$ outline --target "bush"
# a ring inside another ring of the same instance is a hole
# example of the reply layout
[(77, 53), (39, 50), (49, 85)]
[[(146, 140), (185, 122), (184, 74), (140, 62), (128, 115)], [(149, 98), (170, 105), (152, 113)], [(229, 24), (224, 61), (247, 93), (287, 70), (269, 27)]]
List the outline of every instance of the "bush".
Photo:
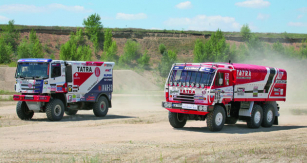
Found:
[(102, 53), (101, 60), (113, 61), (117, 62), (118, 58), (116, 54), (117, 54), (117, 45), (115, 40), (112, 40), (112, 33), (111, 29), (107, 29), (105, 33), (104, 44), (104, 52)]
[(170, 51), (164, 51), (161, 61), (158, 66), (158, 70), (161, 76), (163, 77), (167, 77), (173, 64), (176, 62), (177, 58), (177, 54), (173, 51), (169, 50)]
[(150, 56), (149, 56), (147, 51), (145, 51), (145, 52), (137, 61), (140, 67), (146, 69), (150, 68), (149, 67)]
[(39, 40), (36, 35), (36, 32), (32, 29), (29, 35), (29, 39), (24, 38), (22, 41), (19, 45), (17, 49), (18, 58), (42, 58), (44, 57), (43, 48)]
[(17, 50), (18, 42), (20, 35), (18, 31), (16, 31), (14, 24), (14, 20), (11, 20), (9, 21), (7, 26), (3, 26), (2, 31), (3, 31), (1, 35), (1, 39), (2, 37), (6, 45), (8, 45), (12, 46), (12, 50), (15, 52)]
[(13, 53), (13, 48), (10, 44), (10, 43), (7, 44), (3, 38), (0, 38), (0, 63), (10, 63), (12, 59)]
[(103, 33), (102, 31), (103, 27), (100, 21), (101, 19), (99, 15), (95, 13), (95, 14), (90, 15), (88, 18), (83, 20), (83, 24), (86, 30), (86, 32), (88, 36), (92, 42), (94, 46), (95, 50), (95, 52), (96, 54), (99, 48), (99, 42), (103, 41)]
[(223, 35), (221, 31), (221, 30), (218, 29), (216, 33), (212, 34), (208, 42), (205, 43), (205, 44), (198, 40), (195, 43), (194, 52), (193, 50), (194, 58), (194, 62), (224, 62), (228, 59), (231, 59), (230, 47), (229, 44), (226, 43), (226, 40)]
[(245, 41), (249, 41), (251, 37), (251, 31), (248, 25), (249, 24), (246, 24), (242, 26), (240, 32), (244, 40)]
[(140, 53), (141, 48), (140, 44), (136, 42), (129, 39), (125, 44), (124, 49), (124, 54), (120, 56), (119, 60), (119, 64), (122, 65), (127, 65), (132, 66), (133, 64), (132, 62), (137, 60), (140, 56), (141, 52)]
[(159, 47), (159, 51), (161, 55), (166, 51), (166, 48), (164, 44), (160, 44)]
[(85, 45), (85, 40), (84, 35), (82, 29), (78, 29), (76, 33), (77, 34), (71, 33), (70, 38), (71, 39), (61, 46), (60, 51), (60, 59), (62, 60), (66, 60), (85, 61), (90, 61), (92, 56), (92, 51), (90, 47), (91, 46)]

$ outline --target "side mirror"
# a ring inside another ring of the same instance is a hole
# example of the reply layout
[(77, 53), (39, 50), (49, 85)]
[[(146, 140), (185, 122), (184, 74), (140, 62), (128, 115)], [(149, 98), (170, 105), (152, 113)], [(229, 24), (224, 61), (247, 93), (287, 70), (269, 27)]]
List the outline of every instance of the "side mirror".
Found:
[(222, 85), (223, 83), (223, 78), (219, 78), (219, 85)]

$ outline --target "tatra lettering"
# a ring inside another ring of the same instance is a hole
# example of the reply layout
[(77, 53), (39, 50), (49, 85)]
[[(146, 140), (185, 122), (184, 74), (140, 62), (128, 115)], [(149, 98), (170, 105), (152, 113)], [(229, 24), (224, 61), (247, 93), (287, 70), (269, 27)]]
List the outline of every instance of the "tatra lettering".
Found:
[(91, 67), (85, 67), (77, 66), (78, 72), (92, 72), (92, 71)]
[(251, 71), (243, 70), (238, 70), (237, 72), (237, 76), (240, 77), (251, 77)]

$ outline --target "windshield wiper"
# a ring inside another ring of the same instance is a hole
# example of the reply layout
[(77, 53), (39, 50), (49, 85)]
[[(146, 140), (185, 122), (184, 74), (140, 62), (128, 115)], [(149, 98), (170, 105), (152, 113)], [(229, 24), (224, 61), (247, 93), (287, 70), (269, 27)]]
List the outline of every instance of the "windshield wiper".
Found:
[(21, 78), (25, 79), (25, 76), (18, 76)]

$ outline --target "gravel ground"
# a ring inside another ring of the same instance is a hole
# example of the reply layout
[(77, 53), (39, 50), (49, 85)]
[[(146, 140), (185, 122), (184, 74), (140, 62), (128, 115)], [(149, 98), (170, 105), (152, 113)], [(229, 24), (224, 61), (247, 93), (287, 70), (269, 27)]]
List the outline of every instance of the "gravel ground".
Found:
[(168, 122), (168, 111), (160, 107), (164, 96), (124, 96), (116, 95), (113, 100), (113, 106), (106, 117), (102, 118), (95, 117), (92, 111), (80, 111), (74, 116), (65, 116), (60, 122), (50, 122), (44, 113), (36, 113), (31, 121), (18, 120), (15, 110), (15, 102), (0, 102), (0, 162), (306, 162), (307, 144), (307, 104), (296, 104), (280, 103), (281, 108), (279, 121), (280, 125), (269, 128), (248, 129), (245, 122), (239, 122), (235, 125), (225, 125), (221, 132), (212, 132), (207, 129), (205, 121), (188, 121), (185, 127), (181, 129), (173, 129)]

